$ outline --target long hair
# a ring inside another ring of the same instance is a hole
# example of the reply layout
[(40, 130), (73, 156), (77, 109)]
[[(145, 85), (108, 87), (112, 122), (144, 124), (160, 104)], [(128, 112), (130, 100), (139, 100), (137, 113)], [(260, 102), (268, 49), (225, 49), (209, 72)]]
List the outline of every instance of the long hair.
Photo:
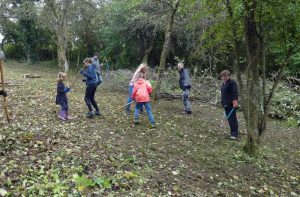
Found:
[(140, 68), (141, 72), (144, 72), (145, 73), (148, 67), (149, 66), (145, 63), (141, 63), (138, 68)]

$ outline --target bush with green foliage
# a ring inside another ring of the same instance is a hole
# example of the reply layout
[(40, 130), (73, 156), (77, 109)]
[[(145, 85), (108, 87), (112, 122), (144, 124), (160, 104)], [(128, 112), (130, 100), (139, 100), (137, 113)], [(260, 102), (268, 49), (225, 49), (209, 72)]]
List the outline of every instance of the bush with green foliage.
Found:
[(290, 126), (295, 125), (300, 125), (300, 94), (288, 87), (283, 85), (280, 85), (277, 91), (274, 96), (273, 100), (271, 104), (272, 106), (270, 112), (270, 116), (274, 118), (285, 120), (288, 120), (288, 122)]

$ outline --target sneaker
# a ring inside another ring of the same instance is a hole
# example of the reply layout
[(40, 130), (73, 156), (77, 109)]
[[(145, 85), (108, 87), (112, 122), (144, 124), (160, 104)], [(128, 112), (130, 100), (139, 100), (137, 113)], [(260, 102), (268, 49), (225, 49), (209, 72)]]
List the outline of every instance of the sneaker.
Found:
[(184, 114), (192, 114), (192, 111), (185, 111), (185, 110), (181, 113)]
[(58, 116), (59, 118), (60, 119), (64, 121), (67, 120), (66, 118), (62, 116)]
[(229, 139), (233, 140), (237, 140), (238, 138), (234, 136), (230, 136)]
[(88, 112), (86, 115), (87, 118), (93, 118), (94, 117), (94, 113), (92, 112)]
[(75, 119), (71, 116), (68, 116), (64, 119), (68, 120), (72, 120)]
[(99, 111), (96, 111), (95, 114), (97, 116), (101, 116), (103, 114)]
[(192, 111), (186, 111), (186, 114), (192, 114)]
[(139, 122), (138, 120), (134, 120), (134, 124), (136, 125), (140, 123)]
[(156, 128), (156, 124), (155, 123), (151, 123), (151, 127), (150, 125), (151, 128)]

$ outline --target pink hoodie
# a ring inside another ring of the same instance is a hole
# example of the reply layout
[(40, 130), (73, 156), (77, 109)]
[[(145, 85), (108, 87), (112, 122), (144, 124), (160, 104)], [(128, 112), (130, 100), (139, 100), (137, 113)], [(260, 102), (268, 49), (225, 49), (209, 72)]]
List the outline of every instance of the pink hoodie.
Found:
[(132, 95), (132, 99), (133, 99), (137, 102), (149, 102), (150, 100), (150, 96), (148, 95), (152, 93), (152, 87), (149, 81), (142, 78), (140, 78), (134, 83), (134, 87)]

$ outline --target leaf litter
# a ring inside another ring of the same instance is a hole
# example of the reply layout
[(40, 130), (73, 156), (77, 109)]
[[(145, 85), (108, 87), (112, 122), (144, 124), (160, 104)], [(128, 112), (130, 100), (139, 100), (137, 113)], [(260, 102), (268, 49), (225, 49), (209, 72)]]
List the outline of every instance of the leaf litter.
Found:
[[(8, 80), (21, 81), (22, 87), (9, 87), (9, 109), (14, 118), (11, 124), (1, 123), (0, 142), (0, 196), (64, 196), (68, 195), (129, 196), (212, 196), (277, 195), (296, 196), (300, 194), (299, 154), (300, 142), (294, 139), (300, 139), (299, 128), (286, 129), (282, 124), (272, 121), (264, 138), (260, 156), (256, 158), (251, 158), (242, 152), (242, 147), (245, 142), (246, 136), (242, 134), (242, 140), (236, 142), (228, 141), (224, 136), (224, 132), (228, 132), (228, 127), (220, 128), (220, 120), (223, 114), (222, 109), (206, 103), (193, 102), (193, 114), (189, 116), (180, 113), (182, 106), (181, 100), (152, 102), (154, 115), (157, 122), (157, 129), (149, 129), (147, 115), (141, 115), (141, 124), (133, 127), (133, 115), (125, 115), (123, 110), (110, 114), (109, 112), (126, 103), (127, 89), (115, 92), (105, 81), (97, 92), (96, 99), (105, 115), (92, 119), (85, 119), (86, 107), (83, 100), (84, 86), (80, 81), (75, 85), (73, 91), (68, 95), (70, 104), (70, 113), (75, 119), (63, 122), (56, 117), (59, 107), (54, 104), (56, 91), (55, 76), (59, 69), (33, 66), (24, 66), (14, 62), (7, 62), (5, 66), (5, 76)], [(35, 79), (23, 79), (21, 74), (30, 72), (38, 73), (44, 77)], [(238, 115), (243, 130), (242, 113)], [(75, 78), (71, 75), (69, 79)]]

